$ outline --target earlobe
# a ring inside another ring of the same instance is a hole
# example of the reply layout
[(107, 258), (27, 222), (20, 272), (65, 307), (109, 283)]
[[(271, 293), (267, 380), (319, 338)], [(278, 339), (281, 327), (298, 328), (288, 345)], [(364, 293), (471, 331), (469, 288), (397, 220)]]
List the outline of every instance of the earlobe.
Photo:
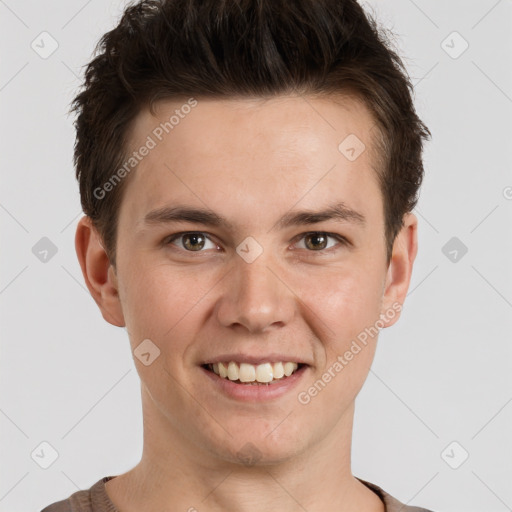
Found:
[(93, 298), (99, 307), (103, 317), (110, 324), (121, 327), (125, 326), (118, 290), (117, 278), (115, 269), (111, 264), (101, 242), (101, 238), (97, 231), (92, 224), (90, 217), (84, 216), (80, 220), (77, 226), (75, 238), (75, 248), (85, 282)]
[(417, 217), (412, 213), (407, 213), (404, 217), (403, 227), (398, 234), (394, 242), (391, 260), (388, 269), (384, 289), (382, 304), (381, 317), (385, 322), (385, 328), (393, 325), (398, 319), (400, 315), (395, 313), (400, 311), (405, 300), (409, 286), (414, 262), (416, 257), (418, 247), (417, 236)]

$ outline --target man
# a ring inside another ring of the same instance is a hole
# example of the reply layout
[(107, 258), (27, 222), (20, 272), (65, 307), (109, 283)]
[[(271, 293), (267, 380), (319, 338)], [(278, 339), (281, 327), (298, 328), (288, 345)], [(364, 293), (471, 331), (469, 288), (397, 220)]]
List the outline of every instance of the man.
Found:
[(91, 487), (47, 508), (43, 511), (197, 511), (201, 512), (290, 511), (394, 512), (426, 510), (404, 505), (376, 485), (352, 476), (350, 454), (355, 399), (367, 376), (375, 351), (378, 331), (397, 322), (406, 295), (417, 250), (417, 220), (412, 212), (423, 176), (422, 143), (430, 133), (414, 112), (409, 82), (398, 56), (388, 47), (374, 23), (354, 0), (186, 0), (149, 1), (128, 7), (117, 27), (102, 38), (98, 54), (87, 67), (84, 90), (74, 100), (77, 133), (75, 160), (84, 214), (76, 231), (76, 249), (86, 283), (106, 322), (127, 329), (141, 385), (144, 423), (144, 447), (141, 462), (123, 475), (104, 477)]

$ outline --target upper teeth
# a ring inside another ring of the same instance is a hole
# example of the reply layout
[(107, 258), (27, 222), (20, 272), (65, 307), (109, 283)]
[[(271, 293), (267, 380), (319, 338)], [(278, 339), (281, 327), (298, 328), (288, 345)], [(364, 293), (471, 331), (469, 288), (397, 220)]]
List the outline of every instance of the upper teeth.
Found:
[(222, 377), (233, 381), (238, 380), (242, 382), (254, 382), (267, 383), (285, 376), (289, 376), (298, 368), (298, 364), (293, 362), (286, 362), (266, 363), (255, 365), (244, 363), (239, 364), (232, 361), (230, 362), (221, 362), (210, 365), (214, 372)]

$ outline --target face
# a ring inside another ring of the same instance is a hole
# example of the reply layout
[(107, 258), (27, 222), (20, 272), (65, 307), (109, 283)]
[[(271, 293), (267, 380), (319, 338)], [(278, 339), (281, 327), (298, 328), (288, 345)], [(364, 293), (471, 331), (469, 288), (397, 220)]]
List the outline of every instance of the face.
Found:
[[(133, 357), (142, 382), (145, 413), (159, 418), (168, 431), (215, 458), (230, 461), (251, 457), (275, 463), (306, 452), (332, 435), (347, 416), (372, 364), (377, 336), (374, 329), (392, 324), (399, 316), (398, 302), (405, 294), (415, 251), (413, 237), (404, 238), (402, 260), (399, 251), (388, 269), (385, 249), (383, 200), (374, 168), (373, 140), (375, 127), (373, 117), (355, 98), (330, 99), (282, 97), (269, 100), (199, 100), (193, 108), (182, 108), (185, 102), (159, 102), (155, 117), (146, 111), (138, 116), (129, 144), (134, 151), (148, 143), (148, 135), (155, 143), (130, 176), (119, 214), (116, 271), (108, 273), (118, 292), (118, 307), (98, 301), (109, 322), (127, 326), (132, 350), (143, 358)], [(169, 133), (156, 129), (179, 109), (179, 120)], [(281, 373), (298, 367), (289, 377)], [(270, 383), (248, 383), (256, 378)], [(226, 366), (228, 377), (218, 375)]]

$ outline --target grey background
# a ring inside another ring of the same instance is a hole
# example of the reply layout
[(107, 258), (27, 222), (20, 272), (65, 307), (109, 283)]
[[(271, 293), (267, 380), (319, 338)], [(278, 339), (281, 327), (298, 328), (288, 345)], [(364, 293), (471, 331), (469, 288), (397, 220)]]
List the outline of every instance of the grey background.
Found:
[[(417, 110), (434, 135), (425, 152), (426, 176), (417, 210), (420, 248), (402, 318), (395, 326), (381, 333), (374, 365), (357, 403), (353, 448), (353, 474), (376, 483), (402, 501), (445, 512), (512, 511), (512, 384), (510, 335), (512, 324), (512, 175), (511, 171), (512, 55), (512, 0), (429, 2), (425, 0), (366, 1), (383, 24), (393, 30), (415, 86)], [(1, 252), (0, 257), (1, 362), (0, 375), (0, 512), (37, 510), (80, 489), (87, 488), (103, 476), (124, 473), (139, 461), (142, 445), (142, 425), (139, 384), (125, 330), (106, 324), (84, 285), (74, 248), (74, 231), (81, 212), (72, 162), (74, 131), (67, 110), (97, 39), (114, 26), (125, 2), (92, 0), (35, 2), (0, 0), (2, 60), (0, 74), (2, 185), (0, 193)], [(59, 45), (53, 54), (44, 59), (31, 48), (33, 40), (44, 51), (51, 49), (51, 40), (38, 35), (46, 30)], [(49, 449), (39, 445), (45, 441), (54, 447), (59, 457), (46, 470), (39, 466), (51, 462)], [(460, 56), (464, 41), (451, 33), (457, 31), (470, 46)], [(48, 248), (47, 236), (58, 252), (38, 253)], [(459, 464), (466, 450), (470, 456), (457, 470), (450, 467)], [(457, 245), (442, 249), (453, 236)], [(460, 250), (461, 242), (468, 248), (464, 256)]]

